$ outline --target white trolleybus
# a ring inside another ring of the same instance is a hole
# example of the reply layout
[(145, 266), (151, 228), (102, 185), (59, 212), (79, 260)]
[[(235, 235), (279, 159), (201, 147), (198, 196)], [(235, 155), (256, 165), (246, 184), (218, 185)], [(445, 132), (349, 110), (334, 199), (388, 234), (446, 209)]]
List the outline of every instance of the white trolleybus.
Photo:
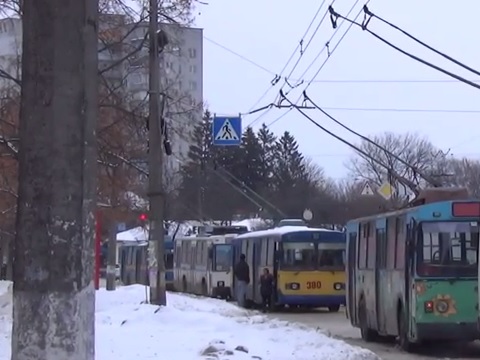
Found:
[(174, 286), (177, 291), (199, 295), (225, 299), (231, 299), (233, 295), (232, 285), (233, 273), (232, 239), (238, 235), (248, 232), (247, 228), (243, 226), (207, 226), (200, 234), (192, 236), (176, 237), (174, 249)]

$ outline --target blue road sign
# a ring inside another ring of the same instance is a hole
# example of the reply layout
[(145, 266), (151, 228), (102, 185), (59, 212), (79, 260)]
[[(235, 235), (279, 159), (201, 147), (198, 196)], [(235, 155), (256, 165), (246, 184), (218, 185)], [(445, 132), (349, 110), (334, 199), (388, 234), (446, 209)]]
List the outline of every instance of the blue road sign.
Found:
[(214, 116), (213, 120), (212, 129), (213, 144), (221, 146), (237, 146), (241, 144), (242, 129), (240, 116), (230, 117), (220, 117)]

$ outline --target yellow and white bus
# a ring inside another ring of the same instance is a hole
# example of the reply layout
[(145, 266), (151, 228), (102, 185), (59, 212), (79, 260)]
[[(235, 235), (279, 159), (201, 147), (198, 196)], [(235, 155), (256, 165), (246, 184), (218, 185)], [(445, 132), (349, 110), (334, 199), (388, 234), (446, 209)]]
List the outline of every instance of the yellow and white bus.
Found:
[(275, 285), (272, 303), (278, 308), (286, 305), (315, 308), (320, 307), (326, 307), (333, 312), (338, 311), (341, 305), (345, 305), (345, 266), (346, 238), (344, 232), (318, 228), (311, 228), (304, 226), (281, 226), (270, 230), (255, 231), (240, 235), (233, 240), (233, 249), (236, 263), (242, 253), (246, 255), (246, 260), (250, 268), (250, 277), (251, 281), (247, 288), (246, 300), (246, 306), (261, 303), (259, 283), (263, 268), (268, 268), (275, 278)]

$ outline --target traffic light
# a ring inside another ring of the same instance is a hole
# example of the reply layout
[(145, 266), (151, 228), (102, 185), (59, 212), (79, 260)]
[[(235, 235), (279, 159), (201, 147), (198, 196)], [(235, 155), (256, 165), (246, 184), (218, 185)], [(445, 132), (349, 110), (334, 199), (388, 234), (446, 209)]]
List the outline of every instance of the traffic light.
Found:
[(139, 219), (141, 222), (145, 222), (149, 219), (148, 218), (147, 214), (143, 213), (139, 215)]

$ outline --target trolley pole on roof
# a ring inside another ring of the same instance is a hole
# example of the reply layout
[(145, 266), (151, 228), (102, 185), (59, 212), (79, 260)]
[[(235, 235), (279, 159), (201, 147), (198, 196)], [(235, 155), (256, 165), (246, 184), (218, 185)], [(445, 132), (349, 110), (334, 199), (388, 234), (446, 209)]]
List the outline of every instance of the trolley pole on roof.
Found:
[(158, 17), (159, 7), (159, 0), (150, 0), (149, 37), (149, 116), (148, 120), (149, 128), (149, 152), (148, 156), (149, 168), (149, 260), (150, 303), (157, 305), (166, 305), (166, 288), (164, 254), (164, 235), (165, 195), (163, 183), (163, 150), (162, 146), (163, 130), (161, 124), (162, 111), (160, 109), (160, 56), (159, 39)]

